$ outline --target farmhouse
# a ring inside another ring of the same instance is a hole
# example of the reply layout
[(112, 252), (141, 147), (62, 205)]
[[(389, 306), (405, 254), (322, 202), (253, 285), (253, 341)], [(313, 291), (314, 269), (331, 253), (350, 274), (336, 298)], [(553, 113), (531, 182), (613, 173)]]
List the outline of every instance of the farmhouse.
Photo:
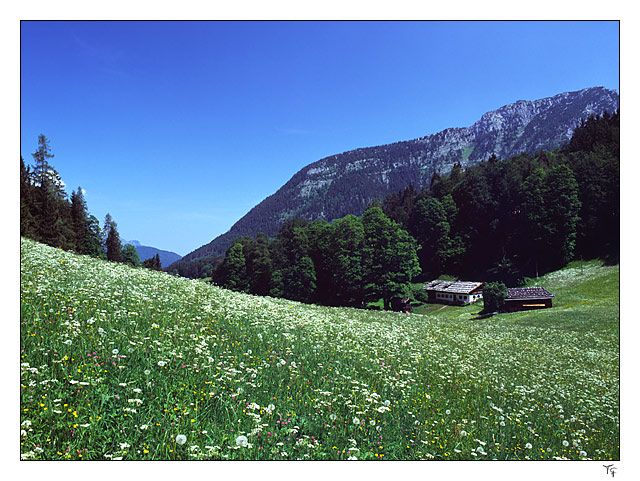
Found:
[(505, 309), (509, 312), (524, 310), (548, 308), (552, 307), (552, 300), (555, 296), (543, 287), (531, 287), (527, 288), (507, 288), (507, 296), (505, 299)]
[(482, 282), (452, 281), (434, 280), (424, 285), (424, 289), (428, 295), (429, 302), (440, 302), (459, 305), (470, 304), (482, 299), (482, 288), (484, 284)]

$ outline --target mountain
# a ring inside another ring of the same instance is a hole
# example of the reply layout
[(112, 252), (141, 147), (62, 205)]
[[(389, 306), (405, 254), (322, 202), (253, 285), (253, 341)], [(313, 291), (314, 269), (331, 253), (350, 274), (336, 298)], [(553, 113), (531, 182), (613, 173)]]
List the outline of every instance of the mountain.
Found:
[(129, 244), (135, 246), (141, 262), (158, 254), (163, 267), (178, 261), (182, 258), (180, 255), (170, 251), (161, 250), (154, 247), (141, 245), (139, 241), (135, 240), (127, 241), (122, 239), (122, 245)]
[(600, 86), (531, 101), (521, 100), (485, 114), (470, 127), (450, 128), (417, 139), (374, 147), (362, 148), (324, 158), (303, 168), (275, 193), (265, 199), (234, 224), (229, 231), (183, 257), (181, 263), (203, 257), (213, 257), (223, 255), (233, 239), (245, 235), (255, 236), (259, 231), (273, 236), (284, 221), (293, 217), (309, 219), (322, 218), (330, 221), (351, 214), (360, 215), (372, 200), (381, 199), (412, 184), (418, 189), (429, 184), (434, 173), (447, 174), (457, 161), (464, 167), (485, 160), (493, 153), (499, 158), (507, 158), (522, 152), (533, 154), (540, 150), (551, 150), (569, 141), (574, 130), (582, 120), (607, 111), (611, 113), (619, 108), (619, 93)]

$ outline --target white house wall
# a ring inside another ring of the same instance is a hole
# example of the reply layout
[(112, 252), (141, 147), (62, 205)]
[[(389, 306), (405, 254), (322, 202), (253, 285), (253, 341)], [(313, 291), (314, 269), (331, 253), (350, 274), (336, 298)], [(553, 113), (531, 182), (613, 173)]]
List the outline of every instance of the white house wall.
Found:
[(482, 294), (476, 294), (464, 295), (460, 294), (446, 293), (436, 292), (436, 299), (442, 301), (452, 303), (457, 302), (455, 303), (462, 302), (468, 304), (476, 302), (482, 298)]

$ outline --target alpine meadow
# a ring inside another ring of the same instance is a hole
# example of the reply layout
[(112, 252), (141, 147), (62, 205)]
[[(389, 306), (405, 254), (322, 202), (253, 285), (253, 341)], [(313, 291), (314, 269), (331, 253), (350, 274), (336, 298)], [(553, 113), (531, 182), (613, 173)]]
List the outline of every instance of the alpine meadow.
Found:
[(619, 21), (20, 21), (20, 160), (19, 439), (20, 466), (49, 468), (51, 460), (67, 475), (69, 466), (131, 468), (115, 461), (161, 461), (180, 472), (184, 460), (191, 467), (244, 468), (228, 461), (328, 461), (296, 464), (305, 468), (320, 465), (368, 477), (362, 467), (382, 474), (380, 461), (437, 461), (417, 464), (436, 470), (465, 465), (476, 471), (497, 467), (588, 470), (612, 478), (621, 460), (621, 329), (620, 300), (621, 219), (620, 171)]
[(21, 243), (21, 450), (23, 459), (243, 459), (248, 460), (287, 459), (341, 460), (484, 459), (514, 460), (619, 459), (618, 267), (591, 262), (585, 266), (571, 265), (542, 279), (562, 300), (552, 310), (523, 312), (478, 319), (478, 306), (445, 307), (429, 316), (312, 305), (228, 291), (199, 280), (190, 280), (63, 251), (24, 238)]

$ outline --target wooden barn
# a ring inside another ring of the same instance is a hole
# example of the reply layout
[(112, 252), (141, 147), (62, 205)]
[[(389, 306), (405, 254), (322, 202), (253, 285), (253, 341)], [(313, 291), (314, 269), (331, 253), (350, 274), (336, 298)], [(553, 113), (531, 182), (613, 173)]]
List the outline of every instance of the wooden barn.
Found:
[(452, 281), (434, 280), (424, 285), (424, 289), (427, 293), (429, 302), (448, 303), (448, 304), (461, 305), (470, 304), (482, 299), (482, 290), (484, 283), (480, 282), (458, 281)]
[(505, 310), (510, 312), (535, 309), (552, 308), (552, 300), (555, 296), (543, 287), (530, 287), (528, 288), (507, 288), (507, 296), (505, 300)]

